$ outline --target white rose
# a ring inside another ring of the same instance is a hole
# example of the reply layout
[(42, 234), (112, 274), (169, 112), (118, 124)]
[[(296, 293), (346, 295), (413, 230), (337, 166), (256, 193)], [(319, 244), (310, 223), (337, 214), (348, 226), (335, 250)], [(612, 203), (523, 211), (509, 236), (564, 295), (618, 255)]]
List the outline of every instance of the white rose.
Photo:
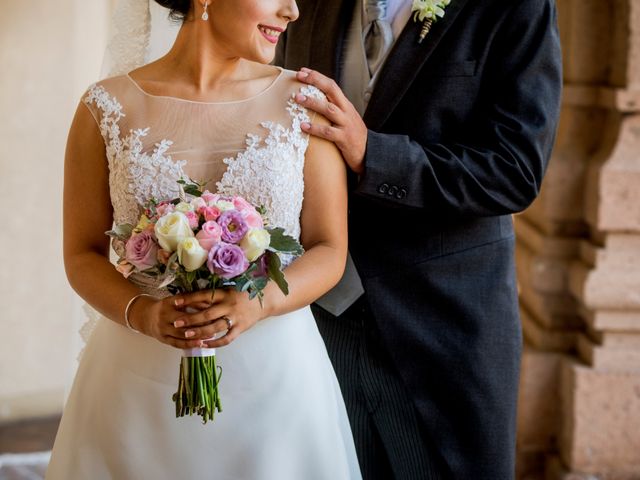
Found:
[(185, 238), (178, 245), (177, 251), (179, 263), (189, 272), (196, 270), (202, 266), (207, 260), (208, 256), (208, 252), (201, 247), (197, 239), (193, 238)]
[(155, 225), (154, 231), (160, 245), (163, 249), (172, 252), (176, 251), (179, 243), (185, 238), (194, 237), (194, 233), (190, 226), (187, 218), (182, 212), (174, 212), (160, 218)]
[(247, 258), (251, 263), (262, 255), (270, 244), (270, 235), (268, 231), (264, 229), (250, 229), (241, 241), (240, 246), (244, 252)]
[(235, 209), (235, 205), (232, 202), (224, 200), (219, 200), (219, 201), (215, 203), (215, 206), (222, 212)]
[(201, 208), (203, 208), (207, 206), (206, 202), (200, 197), (194, 197), (190, 202), (190, 204), (195, 211), (197, 211)]
[(184, 213), (190, 211), (194, 211), (194, 207), (189, 203), (185, 202), (181, 202), (176, 205), (175, 210), (176, 211)]

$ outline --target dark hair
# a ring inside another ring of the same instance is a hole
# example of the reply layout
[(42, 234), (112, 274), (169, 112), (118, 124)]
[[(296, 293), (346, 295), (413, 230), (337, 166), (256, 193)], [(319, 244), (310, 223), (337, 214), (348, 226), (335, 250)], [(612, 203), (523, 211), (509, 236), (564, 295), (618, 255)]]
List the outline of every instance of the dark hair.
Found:
[(172, 19), (181, 21), (185, 19), (191, 9), (192, 0), (155, 0), (158, 4), (170, 10), (170, 16)]

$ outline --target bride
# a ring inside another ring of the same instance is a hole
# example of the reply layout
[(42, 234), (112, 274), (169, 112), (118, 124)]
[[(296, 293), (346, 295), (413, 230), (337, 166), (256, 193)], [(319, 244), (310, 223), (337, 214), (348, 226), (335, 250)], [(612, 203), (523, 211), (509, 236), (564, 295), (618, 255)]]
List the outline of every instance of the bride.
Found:
[[(64, 208), (64, 255), (66, 271), (72, 287), (102, 315), (86, 346), (61, 422), (47, 475), (48, 479), (287, 479), (361, 479), (345, 408), (336, 378), (308, 305), (337, 283), (346, 260), (346, 172), (335, 145), (303, 133), (300, 125), (311, 120), (309, 113), (290, 98), (295, 93), (318, 96), (320, 92), (295, 81), (295, 73), (270, 66), (279, 36), (299, 14), (294, 0), (157, 0), (183, 22), (170, 53), (152, 63), (92, 85), (82, 99), (70, 130), (65, 163)], [(107, 230), (115, 223), (136, 223), (142, 205), (152, 198), (174, 198), (181, 176), (205, 182), (208, 190), (245, 197), (254, 204), (265, 206), (270, 221), (301, 240), (306, 252), (285, 269), (291, 293), (284, 297), (274, 284), (266, 288), (264, 307), (243, 293), (219, 290), (210, 304), (210, 292), (173, 296), (132, 276), (126, 281), (109, 261)], [(220, 388), (224, 411), (204, 426), (198, 417), (176, 418), (171, 397), (175, 390), (181, 349), (200, 346), (218, 347), (218, 362), (225, 368)], [(187, 313), (186, 306), (196, 307), (195, 313)]]

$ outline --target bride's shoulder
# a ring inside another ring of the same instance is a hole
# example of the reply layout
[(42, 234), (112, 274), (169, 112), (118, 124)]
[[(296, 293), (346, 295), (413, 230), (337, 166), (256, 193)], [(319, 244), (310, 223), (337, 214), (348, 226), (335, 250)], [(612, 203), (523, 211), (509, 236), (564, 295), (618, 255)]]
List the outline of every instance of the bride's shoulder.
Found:
[(324, 98), (325, 95), (317, 88), (311, 85), (305, 84), (297, 79), (297, 71), (281, 69), (281, 82), (283, 90), (287, 93), (289, 97), (292, 97), (299, 93), (300, 93), (306, 96), (312, 96), (318, 98)]
[(131, 82), (126, 74), (106, 78), (92, 84), (87, 88), (82, 97), (81, 101), (86, 104), (90, 104), (94, 103), (103, 104), (107, 102), (113, 102), (118, 103), (118, 99), (122, 97), (131, 86)]

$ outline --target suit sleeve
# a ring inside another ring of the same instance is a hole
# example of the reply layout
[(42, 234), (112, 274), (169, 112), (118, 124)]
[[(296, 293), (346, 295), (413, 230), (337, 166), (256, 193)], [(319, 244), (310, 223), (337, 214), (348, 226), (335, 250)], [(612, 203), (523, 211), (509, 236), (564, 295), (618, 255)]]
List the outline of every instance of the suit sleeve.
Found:
[[(397, 207), (424, 209), (430, 213), (481, 216), (510, 214), (524, 209), (537, 197), (553, 144), (559, 115), (562, 80), (560, 47), (555, 6), (552, 0), (518, 2), (495, 40), (492, 65), (496, 65), (495, 85), (486, 89), (493, 97), (482, 115), (471, 122), (455, 143), (420, 144), (408, 136), (369, 131), (365, 161), (365, 171), (355, 189), (357, 195), (392, 203)], [(391, 196), (389, 188), (398, 193)]]

